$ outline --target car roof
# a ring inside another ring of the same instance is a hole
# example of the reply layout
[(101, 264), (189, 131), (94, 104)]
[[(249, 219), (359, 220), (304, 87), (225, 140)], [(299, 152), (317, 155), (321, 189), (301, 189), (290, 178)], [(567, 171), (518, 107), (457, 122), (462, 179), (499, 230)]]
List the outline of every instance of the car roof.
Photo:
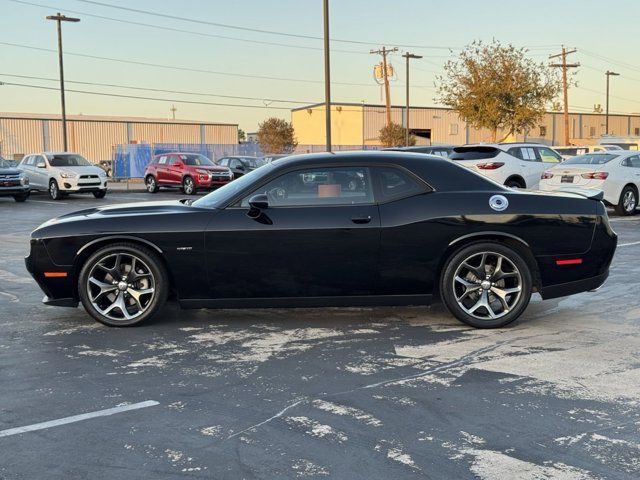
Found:
[(451, 163), (445, 158), (438, 156), (419, 153), (405, 152), (400, 152), (392, 150), (379, 151), (373, 150), (365, 150), (363, 151), (327, 152), (292, 155), (279, 159), (272, 163), (279, 165), (301, 165), (323, 163), (342, 163), (347, 164), (351, 163), (355, 164), (362, 163), (378, 163), (382, 164), (387, 163), (391, 160), (396, 164), (401, 164), (407, 161), (417, 161), (424, 162), (425, 157), (444, 163)]

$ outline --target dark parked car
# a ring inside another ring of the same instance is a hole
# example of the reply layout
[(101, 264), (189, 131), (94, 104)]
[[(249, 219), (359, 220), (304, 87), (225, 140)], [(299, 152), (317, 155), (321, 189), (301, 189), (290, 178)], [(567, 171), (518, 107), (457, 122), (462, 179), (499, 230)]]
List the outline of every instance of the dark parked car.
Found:
[(149, 193), (157, 193), (161, 187), (180, 188), (186, 196), (194, 194), (199, 190), (210, 190), (226, 184), (233, 180), (233, 175), (229, 168), (216, 165), (209, 159), (203, 155), (191, 153), (166, 153), (154, 157), (145, 170), (145, 185)]
[(455, 147), (454, 145), (431, 145), (429, 146), (420, 146), (398, 147), (388, 148), (383, 150), (390, 151), (400, 151), (412, 153), (421, 153), (434, 155), (446, 158), (448, 158), (453, 151)]
[(262, 157), (259, 157), (260, 160), (264, 161), (264, 163), (270, 163), (276, 160), (290, 156), (290, 154), (274, 154), (272, 155), (266, 155)]
[[(392, 152), (355, 152), (296, 156), (261, 167), (200, 199), (98, 207), (71, 213), (40, 225), (31, 235), (31, 250), (25, 264), (46, 295), (45, 304), (63, 306), (82, 305), (97, 320), (111, 326), (135, 325), (155, 315), (171, 293), (184, 308), (427, 304), (438, 294), (454, 316), (473, 327), (501, 327), (521, 316), (535, 290), (546, 300), (598, 288), (606, 280), (617, 243), (599, 192), (542, 194), (508, 189), (450, 161), (435, 156), (425, 163), (424, 155)], [(363, 186), (354, 190), (342, 188), (341, 176), (361, 178)]]
[(30, 193), (29, 178), (21, 171), (17, 169), (15, 163), (0, 157), (0, 196), (12, 196), (16, 202), (24, 202), (28, 198)]
[(222, 157), (217, 161), (218, 165), (227, 167), (234, 173), (234, 178), (238, 178), (268, 163), (262, 158), (247, 156), (232, 156), (230, 157)]

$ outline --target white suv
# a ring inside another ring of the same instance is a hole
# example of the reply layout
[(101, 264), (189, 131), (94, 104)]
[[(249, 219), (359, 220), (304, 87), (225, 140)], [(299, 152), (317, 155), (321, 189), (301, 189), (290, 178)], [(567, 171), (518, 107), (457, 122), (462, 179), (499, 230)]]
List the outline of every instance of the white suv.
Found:
[(520, 188), (537, 189), (542, 173), (562, 161), (562, 156), (549, 147), (541, 144), (523, 143), (505, 143), (501, 144), (490, 144), (468, 145), (454, 148), (449, 159), (469, 168), (499, 183), (512, 188)]
[(72, 193), (92, 193), (95, 198), (103, 198), (107, 191), (107, 175), (103, 169), (92, 164), (80, 155), (72, 153), (60, 153), (45, 152), (25, 156), (17, 168), (23, 171), (29, 176), (31, 190), (47, 191), (52, 199), (57, 200), (61, 199), (64, 195)]

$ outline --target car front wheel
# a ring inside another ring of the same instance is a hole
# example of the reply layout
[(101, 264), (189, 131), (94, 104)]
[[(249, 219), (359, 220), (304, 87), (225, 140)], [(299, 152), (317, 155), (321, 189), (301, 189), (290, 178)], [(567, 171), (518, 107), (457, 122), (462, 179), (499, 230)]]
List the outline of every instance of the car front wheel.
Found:
[(163, 306), (167, 297), (169, 285), (168, 276), (163, 264), (154, 252), (137, 244), (119, 243), (102, 248), (89, 257), (82, 267), (78, 281), (78, 290), (81, 301), (86, 311), (96, 320), (109, 326), (130, 326), (137, 325), (153, 317)]
[(49, 185), (49, 194), (51, 199), (55, 200), (59, 200), (63, 198), (63, 194), (60, 191), (57, 181), (55, 179), (51, 179)]
[(21, 203), (26, 201), (30, 195), (30, 193), (28, 192), (23, 194), (18, 195), (14, 195), (13, 197), (15, 201)]
[(185, 195), (191, 195), (196, 192), (195, 183), (192, 177), (188, 176), (183, 179), (182, 189)]
[(101, 199), (105, 197), (106, 195), (106, 190), (101, 190), (93, 192), (93, 196), (97, 199)]
[(505, 326), (518, 318), (527, 307), (532, 293), (532, 279), (530, 270), (526, 262), (518, 252), (504, 245), (496, 242), (482, 242), (465, 247), (453, 254), (446, 263), (440, 280), (440, 290), (443, 302), (447, 308), (458, 320), (477, 328), (497, 328)]
[(638, 195), (635, 189), (628, 185), (622, 190), (618, 204), (615, 208), (617, 214), (627, 216), (636, 214), (636, 209), (638, 205)]

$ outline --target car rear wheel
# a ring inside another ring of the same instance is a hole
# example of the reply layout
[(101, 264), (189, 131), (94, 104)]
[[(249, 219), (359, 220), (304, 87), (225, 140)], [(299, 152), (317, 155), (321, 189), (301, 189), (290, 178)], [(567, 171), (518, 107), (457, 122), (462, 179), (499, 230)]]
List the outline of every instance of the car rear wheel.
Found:
[(63, 194), (60, 191), (57, 181), (55, 179), (51, 179), (53, 180), (50, 180), (49, 187), (48, 191), (51, 199), (55, 200), (59, 200), (63, 198)]
[(96, 320), (109, 326), (130, 326), (137, 325), (151, 318), (159, 311), (166, 301), (169, 285), (167, 272), (159, 258), (150, 250), (144, 247), (127, 243), (118, 243), (103, 248), (94, 253), (83, 265), (78, 280), (78, 288), (80, 299), (86, 311)]
[(523, 189), (527, 187), (523, 184), (523, 182), (517, 179), (508, 179), (505, 183), (504, 185), (509, 188), (514, 188)]
[(632, 186), (628, 185), (622, 190), (620, 197), (618, 205), (615, 206), (615, 210), (617, 214), (627, 216), (636, 214), (636, 209), (638, 205), (638, 194)]
[(448, 260), (441, 275), (440, 290), (443, 302), (448, 310), (460, 321), (477, 328), (497, 328), (505, 326), (518, 318), (527, 307), (532, 293), (532, 279), (530, 270), (526, 262), (515, 250), (496, 242), (484, 242), (470, 245), (456, 252)]
[(152, 175), (148, 175), (145, 180), (145, 182), (146, 188), (149, 193), (157, 193), (159, 189), (155, 177)]
[(105, 197), (106, 195), (106, 190), (101, 190), (93, 192), (93, 196), (97, 199), (101, 199)]
[(13, 197), (15, 201), (20, 203), (25, 202), (28, 198), (30, 194), (28, 193), (23, 193), (25, 194), (15, 195)]
[(184, 194), (189, 195), (195, 194), (196, 190), (195, 185), (195, 183), (192, 177), (188, 176), (187, 176), (183, 178), (182, 189)]

